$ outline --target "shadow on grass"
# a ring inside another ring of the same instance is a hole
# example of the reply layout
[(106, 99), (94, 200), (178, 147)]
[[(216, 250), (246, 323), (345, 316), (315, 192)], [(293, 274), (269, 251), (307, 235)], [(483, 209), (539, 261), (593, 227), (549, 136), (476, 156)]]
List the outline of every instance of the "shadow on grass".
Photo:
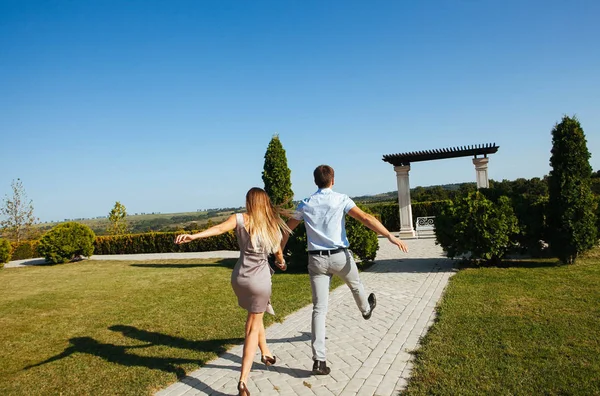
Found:
[[(139, 329), (133, 326), (123, 325), (114, 325), (107, 328), (112, 331), (119, 332), (124, 336), (140, 341), (150, 343), (147, 345), (163, 345), (183, 349), (188, 349), (203, 352), (213, 352), (220, 355), (226, 352), (229, 346), (243, 344), (244, 338), (236, 338), (212, 340), (205, 340), (197, 341), (169, 335)], [(311, 333), (307, 332), (301, 332), (299, 336), (276, 339), (267, 339), (268, 344), (273, 344), (290, 342), (311, 341)]]
[(131, 338), (144, 342), (151, 343), (148, 345), (163, 345), (183, 349), (188, 349), (203, 352), (213, 352), (219, 354), (226, 352), (229, 346), (243, 343), (244, 339), (242, 338), (219, 339), (213, 340), (203, 340), (197, 341), (168, 335), (156, 332), (152, 332), (139, 329), (135, 327), (126, 325), (113, 325), (107, 329), (121, 333), (125, 336)]
[[(155, 332), (145, 331), (132, 326), (124, 325), (113, 325), (108, 328), (130, 338), (145, 342), (143, 345), (127, 346), (102, 343), (90, 337), (77, 337), (69, 339), (70, 345), (64, 351), (41, 362), (23, 368), (26, 370), (57, 361), (77, 353), (83, 353), (99, 357), (108, 362), (126, 366), (139, 366), (175, 374), (176, 379), (197, 390), (207, 392), (213, 395), (228, 395), (212, 388), (196, 378), (187, 375), (179, 365), (190, 363), (199, 365), (208, 368), (215, 368), (239, 371), (242, 363), (240, 356), (227, 352), (228, 347), (235, 344), (241, 344), (244, 340), (240, 338), (196, 341)], [(157, 345), (163, 345), (176, 348), (187, 349), (203, 352), (215, 352), (220, 357), (230, 361), (236, 365), (225, 365), (205, 364), (205, 361), (196, 359), (178, 358), (152, 357), (142, 356), (132, 353), (131, 350), (150, 347)], [(259, 370), (271, 370), (297, 378), (309, 378), (312, 374), (310, 370), (279, 366), (268, 367), (263, 364), (255, 368)], [(299, 336), (277, 339), (269, 339), (267, 343), (304, 342), (310, 340), (310, 333), (302, 332)]]
[(142, 366), (151, 369), (156, 369), (175, 374), (178, 379), (185, 377), (185, 371), (177, 364), (192, 363), (198, 363), (198, 359), (170, 358), (147, 357), (137, 355), (129, 352), (129, 350), (139, 348), (146, 348), (153, 344), (133, 346), (122, 346), (100, 342), (90, 337), (76, 337), (68, 340), (72, 344), (62, 352), (39, 363), (25, 367), (24, 369), (30, 369), (36, 367), (62, 359), (76, 353), (85, 353), (99, 357), (109, 362), (126, 366)]

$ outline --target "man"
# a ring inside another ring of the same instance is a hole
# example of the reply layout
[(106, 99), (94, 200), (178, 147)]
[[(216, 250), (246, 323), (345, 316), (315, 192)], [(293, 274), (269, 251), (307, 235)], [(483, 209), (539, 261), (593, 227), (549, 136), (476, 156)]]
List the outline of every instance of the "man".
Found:
[[(326, 375), (330, 373), (330, 369), (326, 364), (325, 332), (330, 280), (333, 274), (339, 276), (350, 288), (356, 303), (365, 320), (369, 320), (376, 305), (376, 298), (373, 292), (367, 296), (360, 280), (358, 270), (349, 247), (345, 226), (345, 215), (348, 214), (372, 230), (386, 237), (402, 251), (407, 252), (407, 247), (402, 241), (392, 235), (377, 219), (363, 211), (346, 195), (335, 192), (331, 189), (334, 184), (334, 171), (330, 166), (320, 165), (314, 171), (314, 179), (319, 190), (300, 203), (294, 215), (287, 223), (290, 229), (295, 229), (301, 221), (305, 221), (308, 247), (308, 267), (311, 283), (313, 307), (312, 320), (312, 338), (311, 343), (314, 363), (313, 374)], [(283, 235), (282, 248), (286, 245), (289, 235)]]

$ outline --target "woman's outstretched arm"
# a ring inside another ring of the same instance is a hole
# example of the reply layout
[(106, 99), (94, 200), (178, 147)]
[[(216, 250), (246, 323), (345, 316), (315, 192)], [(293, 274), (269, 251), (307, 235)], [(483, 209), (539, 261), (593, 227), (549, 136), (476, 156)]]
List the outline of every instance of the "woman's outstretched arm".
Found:
[(197, 239), (199, 239), (219, 235), (229, 231), (235, 229), (237, 223), (235, 213), (228, 218), (228, 219), (221, 223), (212, 227), (197, 233), (193, 234), (181, 234), (176, 237), (175, 242), (177, 244), (187, 243)]

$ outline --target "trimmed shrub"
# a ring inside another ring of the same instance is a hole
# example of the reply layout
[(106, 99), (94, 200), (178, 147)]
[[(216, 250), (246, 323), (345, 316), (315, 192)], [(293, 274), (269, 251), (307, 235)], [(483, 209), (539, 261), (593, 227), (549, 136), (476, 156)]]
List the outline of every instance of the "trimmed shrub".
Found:
[(443, 209), (441, 214), (436, 217), (435, 224), (435, 230), (437, 241), (447, 253), (448, 257), (452, 258), (462, 255), (470, 255), (470, 260), (482, 260), (496, 264), (515, 243), (515, 235), (519, 230), (517, 220), (509, 199), (501, 196), (495, 204), (479, 192), (474, 192), (463, 198), (459, 198)]
[(291, 171), (288, 166), (287, 161), (286, 152), (277, 134), (271, 138), (264, 157), (265, 161), (263, 166), (262, 179), (264, 183), (264, 189), (274, 205), (282, 205), (286, 208), (292, 209), (293, 205), (291, 201), (294, 195), (291, 184)]
[(550, 164), (552, 168), (548, 181), (549, 190), (548, 217), (548, 232), (550, 247), (553, 253), (565, 264), (573, 264), (580, 254), (592, 248), (597, 243), (597, 236), (595, 200), (591, 188), (592, 169), (589, 162), (591, 155), (588, 149), (584, 132), (577, 118), (564, 116), (561, 121), (555, 125), (552, 131), (552, 146)]
[(513, 207), (518, 220), (519, 232), (516, 237), (516, 241), (520, 248), (532, 256), (540, 256), (543, 252), (542, 241), (547, 241), (546, 222), (546, 214), (548, 202), (548, 196), (540, 197), (522, 197), (513, 199)]
[(88, 257), (92, 255), (94, 251), (94, 242), (95, 236), (92, 230), (88, 226), (74, 222), (67, 222), (56, 226), (42, 236), (39, 243), (38, 250), (40, 254), (44, 256), (46, 262), (55, 264), (68, 262), (83, 256)]
[(287, 243), (285, 253), (288, 266), (287, 272), (298, 273), (306, 273), (307, 271), (308, 258), (307, 247), (307, 239), (305, 225), (303, 221), (294, 230)]
[(197, 252), (223, 250), (239, 250), (236, 237), (233, 231), (217, 236), (196, 240), (189, 243), (178, 245), (174, 243), (176, 236), (184, 232), (154, 232), (139, 234), (118, 235), (110, 236), (99, 236), (95, 238), (94, 247), (95, 254), (103, 255), (114, 254), (166, 253), (179, 252)]
[(521, 253), (525, 253), (535, 257), (542, 256), (545, 251), (543, 247), (543, 242), (547, 241), (546, 216), (548, 197), (544, 188), (545, 184), (537, 182), (540, 186), (539, 191), (519, 191), (517, 187), (532, 183), (525, 179), (518, 179), (515, 182), (503, 181), (503, 185), (497, 186), (487, 189), (481, 189), (480, 192), (493, 202), (497, 202), (504, 192), (511, 194), (509, 198), (518, 221), (519, 233), (514, 236), (514, 240)]
[(0, 239), (0, 268), (2, 268), (4, 264), (5, 263), (9, 262), (11, 259), (11, 245), (9, 241), (5, 239)]
[(28, 240), (26, 241), (22, 241), (18, 243), (12, 243), (12, 260), (20, 260), (34, 258), (39, 257), (40, 255), (37, 250), (39, 242), (38, 240)]
[[(346, 224), (347, 236), (350, 244), (350, 248), (359, 261), (364, 263), (373, 261), (375, 258), (379, 247), (377, 233), (371, 230), (355, 219), (349, 216), (346, 216)], [(368, 209), (362, 205), (358, 205), (362, 210), (369, 214), (374, 214)]]

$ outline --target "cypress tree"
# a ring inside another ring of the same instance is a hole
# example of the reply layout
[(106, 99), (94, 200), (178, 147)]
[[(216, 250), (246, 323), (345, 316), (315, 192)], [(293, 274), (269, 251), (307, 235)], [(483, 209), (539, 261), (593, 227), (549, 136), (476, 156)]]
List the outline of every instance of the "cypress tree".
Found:
[(293, 192), (291, 186), (291, 172), (287, 164), (286, 153), (277, 134), (272, 137), (264, 157), (265, 159), (262, 175), (262, 179), (264, 183), (264, 188), (271, 199), (274, 205), (281, 205), (286, 208), (293, 208), (292, 204)]
[(564, 116), (561, 122), (555, 125), (552, 131), (552, 146), (550, 162), (552, 169), (549, 176), (549, 200), (547, 218), (549, 243), (552, 250), (563, 263), (568, 264), (574, 263), (579, 254), (593, 247), (597, 240), (596, 217), (596, 203), (591, 188), (592, 169), (589, 163), (590, 156), (584, 132), (577, 118)]

